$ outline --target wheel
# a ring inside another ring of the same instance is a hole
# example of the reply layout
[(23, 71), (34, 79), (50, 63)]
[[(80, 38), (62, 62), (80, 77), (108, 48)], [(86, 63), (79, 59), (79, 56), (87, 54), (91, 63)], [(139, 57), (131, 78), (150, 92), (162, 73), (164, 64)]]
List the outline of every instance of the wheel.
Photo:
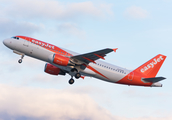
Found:
[(18, 63), (22, 63), (22, 59), (20, 59), (19, 58)]
[(74, 83), (74, 79), (71, 78), (69, 81), (69, 84), (73, 84)]
[(76, 79), (78, 79), (82, 76), (81, 75), (80, 73), (76, 73), (75, 76)]

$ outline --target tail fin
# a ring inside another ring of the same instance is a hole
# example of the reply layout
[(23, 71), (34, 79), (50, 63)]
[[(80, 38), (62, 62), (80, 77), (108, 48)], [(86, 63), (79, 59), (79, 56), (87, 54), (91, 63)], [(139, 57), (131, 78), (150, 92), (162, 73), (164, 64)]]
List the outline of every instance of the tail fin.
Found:
[(136, 72), (144, 74), (144, 76), (151, 78), (155, 77), (157, 74), (162, 65), (166, 58), (166, 56), (160, 54), (156, 56), (147, 62), (142, 65), (133, 71), (137, 71)]

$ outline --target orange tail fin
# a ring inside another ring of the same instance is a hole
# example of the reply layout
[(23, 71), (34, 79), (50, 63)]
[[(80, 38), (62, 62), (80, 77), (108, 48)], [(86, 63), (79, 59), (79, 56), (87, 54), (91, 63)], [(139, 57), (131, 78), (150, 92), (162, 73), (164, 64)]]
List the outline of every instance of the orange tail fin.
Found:
[(160, 54), (156, 56), (147, 62), (142, 65), (133, 71), (137, 71), (136, 72), (144, 74), (144, 76), (151, 78), (156, 76), (158, 72), (166, 58), (166, 56)]

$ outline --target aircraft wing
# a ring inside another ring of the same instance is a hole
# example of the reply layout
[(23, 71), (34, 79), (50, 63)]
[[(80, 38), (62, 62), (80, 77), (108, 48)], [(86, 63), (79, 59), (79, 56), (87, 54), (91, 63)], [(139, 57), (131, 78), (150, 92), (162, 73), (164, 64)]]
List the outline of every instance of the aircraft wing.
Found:
[(113, 51), (117, 52), (116, 51), (117, 49), (118, 48), (114, 49), (106, 48), (108, 49), (99, 50), (97, 51), (84, 54), (82, 54), (74, 56), (71, 57), (72, 62), (76, 63), (77, 65), (77, 63), (84, 64), (82, 63), (86, 64), (89, 64), (91, 62), (95, 63), (96, 60), (101, 59), (106, 59), (104, 57), (109, 53)]

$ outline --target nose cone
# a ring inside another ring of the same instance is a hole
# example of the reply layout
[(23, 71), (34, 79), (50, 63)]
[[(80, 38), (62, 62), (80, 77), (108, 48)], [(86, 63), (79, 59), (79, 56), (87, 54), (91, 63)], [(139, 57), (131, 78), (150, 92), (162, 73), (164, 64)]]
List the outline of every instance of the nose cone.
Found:
[(7, 47), (11, 49), (13, 47), (12, 44), (11, 39), (5, 39), (4, 41), (3, 39), (3, 44)]
[(3, 39), (3, 43), (6, 47), (8, 43), (8, 40), (6, 38), (4, 41)]

